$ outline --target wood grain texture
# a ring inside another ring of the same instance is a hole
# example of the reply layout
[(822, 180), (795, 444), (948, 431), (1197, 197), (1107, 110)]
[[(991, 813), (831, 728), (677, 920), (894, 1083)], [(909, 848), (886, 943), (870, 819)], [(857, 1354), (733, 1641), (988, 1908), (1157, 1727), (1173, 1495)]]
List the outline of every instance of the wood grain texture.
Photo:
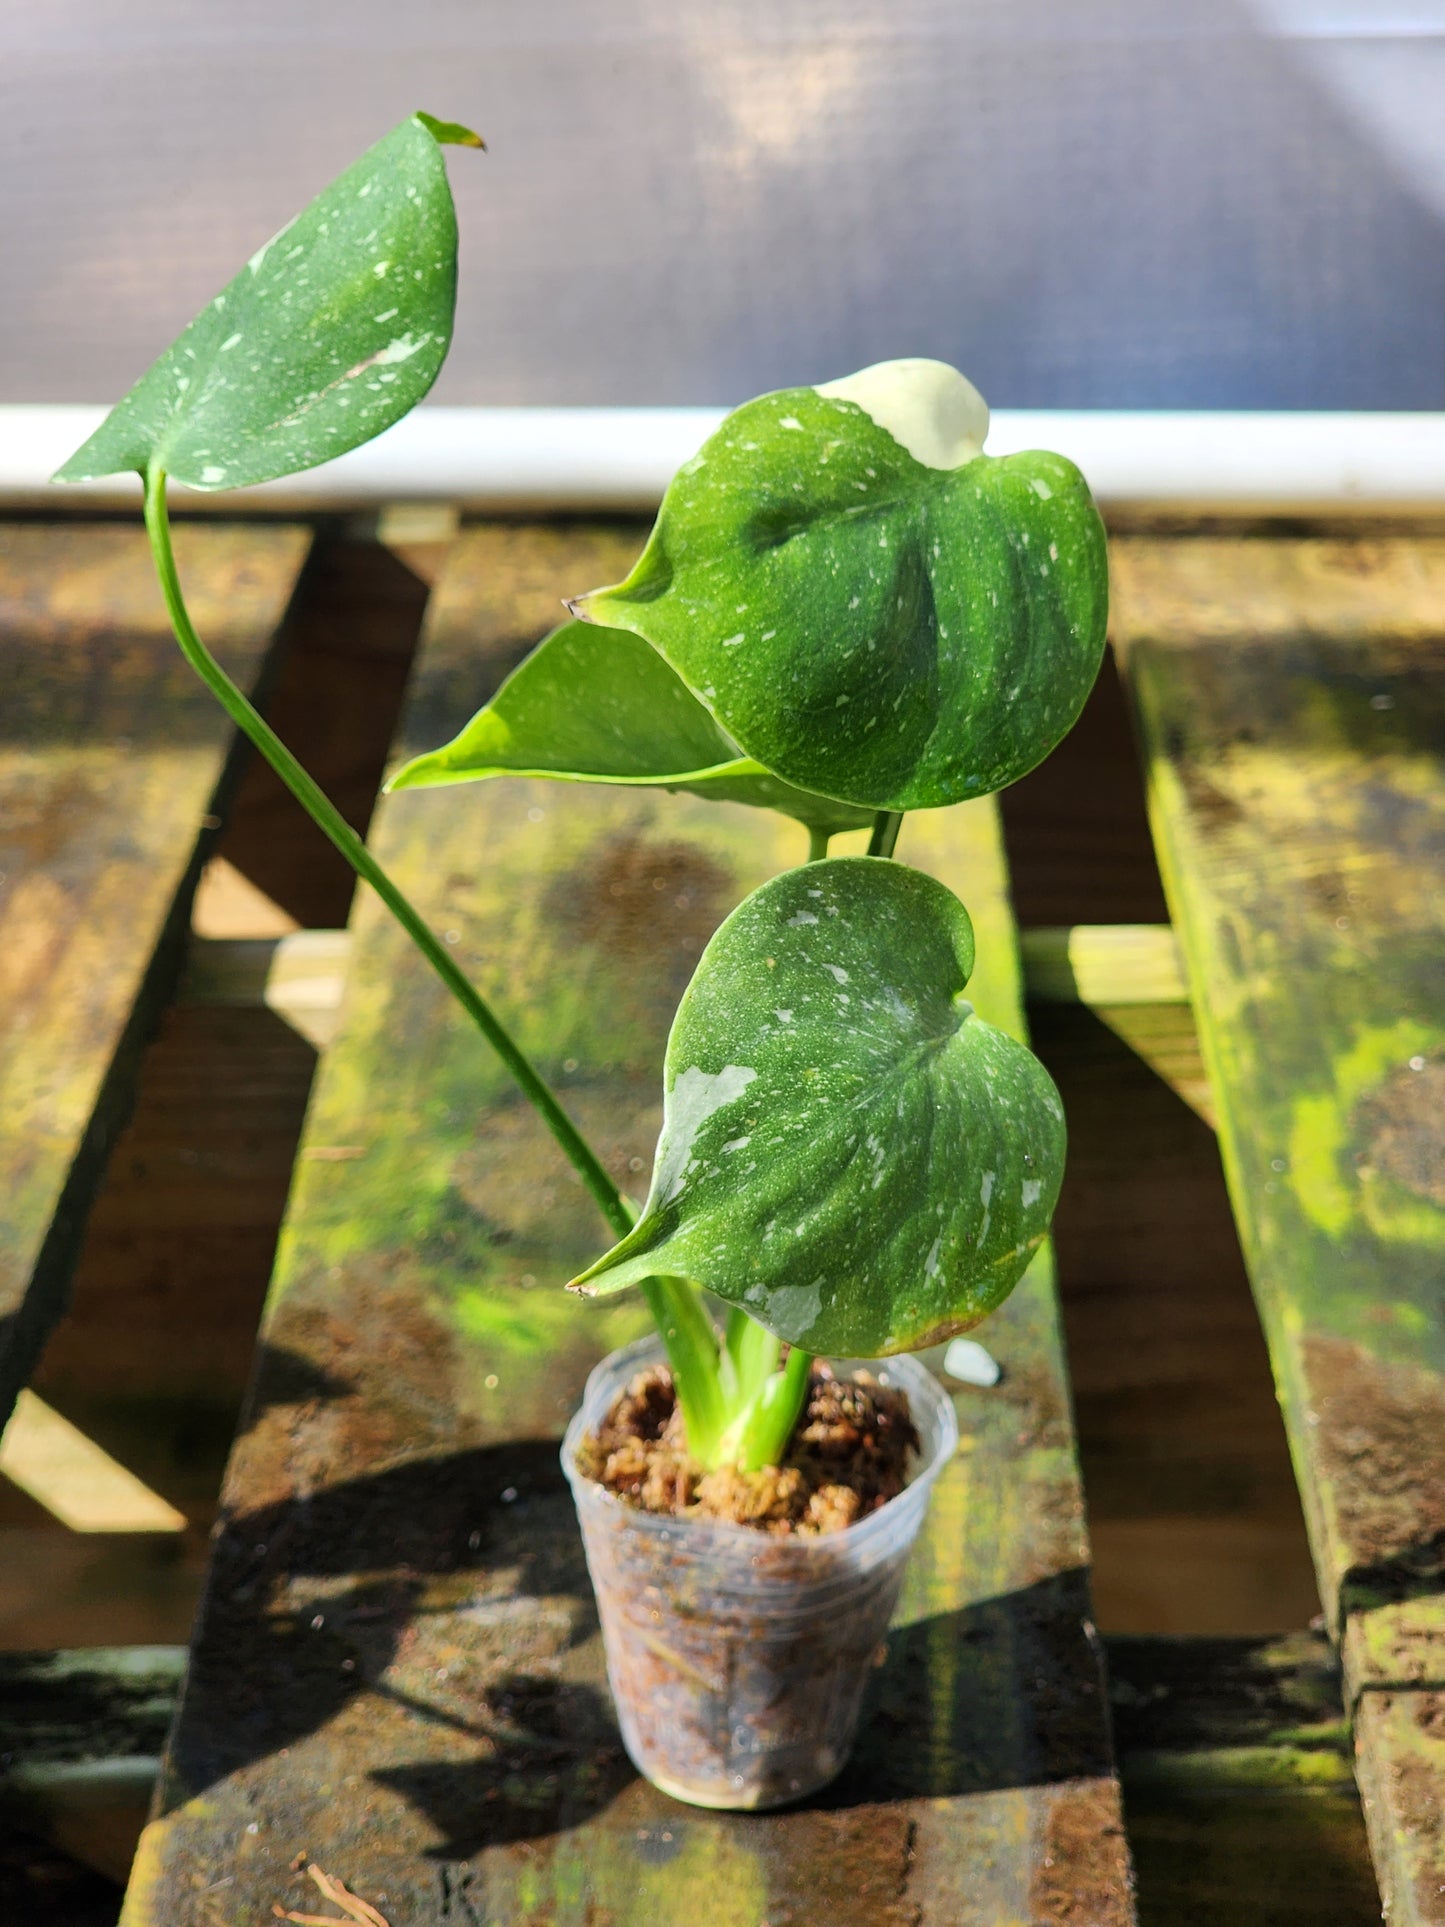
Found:
[[(0, 1175), (0, 1422), (60, 1312), (84, 1212), (126, 1102), (126, 1085), (163, 970), (151, 968), (167, 932), (177, 936), (176, 905), (198, 862), (198, 845), (227, 761), (232, 729), (178, 655), (152, 575), (144, 535), (137, 527), (81, 524), (64, 527), (14, 525), (0, 530)], [(199, 626), (234, 676), (254, 685), (288, 600), (307, 542), (302, 530), (276, 527), (180, 529), (177, 552)]]
[[(125, 1879), (159, 1765), (159, 1757), (184, 1671), (184, 1649), (173, 1646), (120, 1646), (0, 1656), (0, 1820), (28, 1826), (120, 1884)], [(69, 1919), (69, 1914), (39, 1914), (37, 1918)]]
[[(618, 1745), (579, 1540), (555, 1453), (589, 1364), (643, 1324), (637, 1303), (579, 1304), (558, 1287), (606, 1238), (588, 1199), (480, 1044), (369, 900), (358, 907), (341, 1032), (318, 1077), (262, 1338), (262, 1362), (228, 1479), (223, 1521), (158, 1819), (143, 1840), (124, 1918), (175, 1927), (303, 1903), (289, 1863), (302, 1847), (400, 1921), (806, 1923), (1129, 1922), (1129, 1879), (1088, 1602), (1087, 1549), (1050, 1271), (1040, 1264), (988, 1331), (1005, 1376), (996, 1392), (956, 1388), (965, 1446), (941, 1483), (850, 1771), (816, 1806), (772, 1816), (719, 1816), (679, 1808), (638, 1780)], [(709, 932), (744, 891), (806, 852), (796, 825), (691, 799), (514, 782), (396, 797), (377, 812), (375, 844), (501, 1005), (625, 1184), (642, 1188), (660, 1118), (660, 1059), (672, 1010)], [(618, 576), (641, 531), (581, 525), (567, 530), (480, 528), (460, 539), (439, 587), (398, 753), (444, 741), (555, 614), (556, 596)], [(979, 932), (978, 1007), (1018, 1027), (1018, 970), (995, 813), (976, 806), (908, 822), (903, 854), (961, 889)], [(227, 1879), (221, 1916), (204, 1890)]]
[(1176, 942), (1170, 925), (1094, 924), (1026, 929), (1019, 933), (1025, 997), (1032, 1004), (1084, 1004), (1165, 1081), (1212, 1129), (1216, 1121)]
[(1272, 1638), (1106, 1638), (1114, 1730), (1144, 1927), (1368, 1927), (1379, 1920), (1379, 1905), (1351, 1759), (1337, 1660), (1323, 1634), (1298, 1633)]
[[(1148, 1927), (1181, 1927), (1225, 1921), (1236, 1927), (1370, 1927), (1380, 1912), (1353, 1774), (1337, 1662), (1322, 1633), (1268, 1638), (1106, 1638), (1115, 1743), (1138, 1873), (1140, 1919)], [(25, 1794), (8, 1799), (0, 1777), (0, 1815), (19, 1802), (36, 1829), (75, 1833), (76, 1782), (125, 1791), (151, 1768), (179, 1696), (186, 1649), (176, 1646), (22, 1654), (0, 1661), (0, 1737)]]
[(1267, 1333), (1329, 1623), (1343, 1644), (1376, 1856), (1393, 1922), (1445, 1921), (1445, 1779), (1437, 1747), (1415, 1746), (1408, 1763), (1412, 1818), (1402, 1837), (1397, 1822), (1407, 1699), (1428, 1727), (1427, 1682), (1445, 1607), (1445, 1188), (1445, 771), (1445, 543), (1435, 540), (1138, 542), (1117, 544), (1115, 624), (1148, 751), (1151, 816), (1175, 924), (1185, 950), (1236, 1218)]

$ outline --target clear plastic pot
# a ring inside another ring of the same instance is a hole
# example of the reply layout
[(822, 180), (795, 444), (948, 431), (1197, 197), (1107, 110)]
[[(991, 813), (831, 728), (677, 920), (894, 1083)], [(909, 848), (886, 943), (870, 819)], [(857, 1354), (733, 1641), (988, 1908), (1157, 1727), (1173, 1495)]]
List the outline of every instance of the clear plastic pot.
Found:
[(644, 1775), (670, 1796), (707, 1808), (759, 1809), (785, 1804), (822, 1787), (840, 1772), (854, 1740), (864, 1684), (897, 1600), (908, 1553), (921, 1525), (935, 1478), (957, 1448), (957, 1426), (951, 1401), (926, 1367), (914, 1358), (833, 1362), (840, 1378), (859, 1367), (906, 1391), (923, 1448), (908, 1487), (882, 1508), (842, 1531), (811, 1538), (779, 1538), (726, 1522), (658, 1516), (627, 1505), (576, 1469), (575, 1454), (584, 1433), (595, 1430), (635, 1373), (663, 1357), (661, 1341), (652, 1336), (611, 1355), (595, 1368), (564, 1440), (562, 1460), (576, 1502), (602, 1626), (609, 1676), (626, 1750)]

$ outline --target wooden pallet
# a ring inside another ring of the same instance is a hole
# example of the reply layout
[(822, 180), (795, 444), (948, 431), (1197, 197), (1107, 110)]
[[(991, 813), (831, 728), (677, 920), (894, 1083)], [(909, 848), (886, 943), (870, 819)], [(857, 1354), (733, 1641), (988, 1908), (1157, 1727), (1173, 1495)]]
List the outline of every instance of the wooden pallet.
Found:
[[(1123, 1922), (1136, 1918), (1119, 1805), (1121, 1771), (1145, 1919), (1324, 1920), (1327, 1888), (1359, 1898), (1353, 1788), (1317, 1647), (1116, 1643), (1116, 1769), (1088, 1598), (1088, 1551), (1051, 1269), (1043, 1261), (985, 1335), (1005, 1370), (996, 1392), (954, 1385), (965, 1444), (935, 1503), (853, 1767), (808, 1810), (743, 1820), (679, 1810), (636, 1780), (619, 1750), (555, 1441), (591, 1360), (638, 1327), (635, 1306), (577, 1306), (552, 1289), (597, 1242), (589, 1204), (476, 1041), (371, 902), (360, 903), (348, 937), (194, 957), (189, 997), (328, 1003), (343, 966), (348, 987), (313, 1100), (179, 1720), (126, 1905), (130, 1925), (260, 1919), (315, 1898), (289, 1864), (304, 1849), (401, 1924), (436, 1921)], [(1440, 1109), (1407, 1107), (1445, 1061), (1421, 884), (1440, 815), (1438, 670), (1445, 567), (1432, 545), (1183, 539), (1118, 542), (1116, 638), (1137, 705), (1175, 928), (1032, 930), (1016, 945), (994, 805), (910, 818), (903, 855), (957, 887), (980, 929), (979, 1007), (1020, 1030), (1023, 999), (1085, 1003), (1218, 1128), (1276, 1367), (1347, 1694), (1381, 1890), (1396, 1923), (1443, 1920), (1440, 1549), (1445, 1513), (1430, 1417), (1441, 1392), (1430, 1145)], [(657, 1068), (671, 1008), (707, 933), (741, 892), (803, 854), (792, 826), (680, 799), (517, 783), (389, 800), (372, 832), (383, 857), (498, 997), (619, 1173), (635, 1185), (656, 1134)], [(552, 620), (558, 587), (614, 577), (639, 539), (635, 526), (473, 528), (450, 546), (395, 754), (443, 739)], [(1322, 1344), (1369, 1373), (1385, 1434), (1361, 1435), (1358, 1385), (1307, 1377)], [(1410, 1047), (1379, 1109), (1362, 1025)], [(1300, 1183), (1272, 1169), (1301, 1103), (1313, 1153)], [(1150, 1707), (1190, 1712), (1150, 1737)], [(1376, 1163), (1352, 1159), (1369, 1130)]]

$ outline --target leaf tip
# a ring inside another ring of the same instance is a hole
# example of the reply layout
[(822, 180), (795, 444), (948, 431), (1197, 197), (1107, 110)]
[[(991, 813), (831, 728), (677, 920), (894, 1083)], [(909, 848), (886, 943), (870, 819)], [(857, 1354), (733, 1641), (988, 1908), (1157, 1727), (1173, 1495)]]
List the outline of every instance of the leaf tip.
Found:
[(428, 760), (424, 755), (413, 758), (391, 773), (383, 783), (382, 794), (387, 795), (419, 786), (418, 766)]
[(566, 1284), (565, 1290), (585, 1298), (608, 1296), (639, 1282), (627, 1260), (634, 1254), (630, 1249), (636, 1237), (638, 1227)]
[(422, 110), (417, 110), (414, 117), (432, 136), (440, 144), (451, 144), (486, 151), (486, 142), (479, 134), (462, 123), (440, 119)]

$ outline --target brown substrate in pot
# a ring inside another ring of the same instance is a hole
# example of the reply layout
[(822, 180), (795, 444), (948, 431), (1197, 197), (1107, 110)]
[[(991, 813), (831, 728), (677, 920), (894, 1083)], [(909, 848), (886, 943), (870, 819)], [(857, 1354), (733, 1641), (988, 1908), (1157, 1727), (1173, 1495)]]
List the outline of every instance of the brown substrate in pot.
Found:
[(813, 1536), (841, 1530), (880, 1508), (906, 1487), (911, 1456), (920, 1449), (906, 1394), (861, 1373), (840, 1381), (821, 1363), (812, 1370), (808, 1398), (780, 1465), (749, 1474), (728, 1467), (706, 1472), (689, 1456), (670, 1371), (661, 1364), (642, 1369), (614, 1402), (600, 1428), (585, 1436), (577, 1455), (578, 1470), (626, 1502), (656, 1515), (713, 1518), (756, 1528), (776, 1536)]

